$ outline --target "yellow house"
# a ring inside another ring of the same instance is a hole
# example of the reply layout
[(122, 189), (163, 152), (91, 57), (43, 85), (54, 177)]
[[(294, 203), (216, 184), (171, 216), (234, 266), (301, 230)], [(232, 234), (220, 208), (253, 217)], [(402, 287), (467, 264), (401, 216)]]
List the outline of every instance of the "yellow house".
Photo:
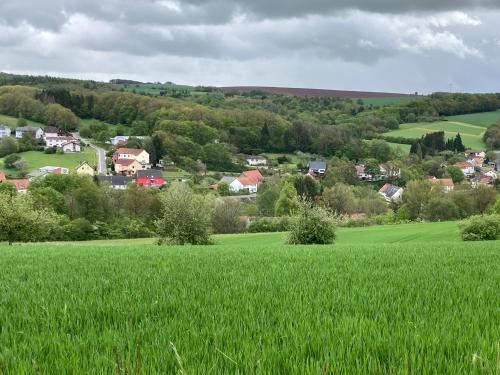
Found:
[(139, 161), (132, 159), (118, 159), (114, 166), (116, 173), (135, 174), (138, 170), (142, 170), (149, 169), (149, 165), (145, 164), (141, 164)]
[(83, 161), (79, 163), (80, 164), (76, 167), (76, 171), (77, 175), (81, 175), (94, 176), (95, 174), (95, 172), (94, 168), (89, 165), (87, 161)]

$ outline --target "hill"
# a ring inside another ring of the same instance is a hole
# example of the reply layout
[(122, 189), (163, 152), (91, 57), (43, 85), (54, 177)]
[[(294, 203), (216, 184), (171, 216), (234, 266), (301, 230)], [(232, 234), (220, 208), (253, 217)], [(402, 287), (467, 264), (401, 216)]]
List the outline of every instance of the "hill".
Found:
[(334, 90), (322, 89), (297, 88), (279, 87), (251, 86), (232, 86), (228, 87), (220, 87), (220, 90), (227, 92), (244, 92), (259, 91), (269, 93), (305, 97), (328, 97), (351, 98), (370, 98), (393, 97), (411, 97), (412, 95), (397, 93), (374, 92), (360, 91)]
[[(494, 372), (498, 350), (497, 284), (500, 260), (496, 243), (463, 243), (454, 238), (441, 238), (440, 242), (432, 241), (424, 235), (426, 226), (433, 233), (454, 223), (342, 230), (338, 244), (330, 246), (284, 246), (280, 235), (246, 235), (218, 237), (216, 246), (159, 247), (154, 245), (60, 244), (34, 244), (9, 247), (0, 245), (2, 299), (0, 316), (9, 316), (2, 328), (0, 365), (8, 373), (29, 373), (35, 366), (39, 373), (69, 373), (77, 368), (81, 372), (114, 373), (118, 367), (121, 373), (252, 373), (406, 373), (465, 373)], [(398, 243), (389, 243), (397, 231)], [(358, 241), (362, 233), (366, 242)]]

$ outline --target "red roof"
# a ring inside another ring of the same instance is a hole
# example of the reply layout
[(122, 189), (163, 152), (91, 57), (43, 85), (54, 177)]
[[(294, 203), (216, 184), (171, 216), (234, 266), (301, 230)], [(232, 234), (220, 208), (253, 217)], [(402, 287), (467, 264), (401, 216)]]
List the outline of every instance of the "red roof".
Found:
[(381, 193), (385, 193), (385, 191), (392, 185), (388, 183), (387, 183), (378, 191)]
[(357, 165), (355, 166), (357, 174), (361, 174), (365, 173), (365, 166), (363, 165)]
[(0, 182), (3, 181), (7, 180), (6, 179), (6, 177), (5, 173), (0, 171)]
[(239, 181), (243, 186), (255, 185), (259, 182), (254, 179), (247, 177), (239, 177), (238, 179)]
[(136, 155), (136, 156), (140, 154), (144, 151), (143, 149), (125, 148), (118, 148), (115, 153), (120, 154), (129, 154)]
[(7, 182), (13, 184), (18, 192), (21, 190), (25, 190), (28, 188), (29, 184), (29, 180), (27, 179), (14, 179), (12, 180), (7, 180)]
[(440, 183), (444, 185), (444, 186), (453, 187), (454, 187), (454, 184), (452, 179), (448, 178), (439, 179), (435, 178), (432, 178), (428, 180), (433, 183)]
[(137, 160), (133, 159), (127, 159), (121, 158), (116, 161), (115, 164), (119, 164), (124, 166), (128, 166), (135, 162)]
[(242, 173), (242, 177), (240, 177), (240, 182), (245, 177), (249, 179), (254, 182), (248, 183), (251, 184), (255, 184), (261, 182), (263, 179), (263, 177), (259, 170), (250, 170), (249, 171), (245, 171)]
[(473, 165), (468, 162), (458, 162), (460, 163), (456, 163), (456, 166), (461, 169), (473, 168)]

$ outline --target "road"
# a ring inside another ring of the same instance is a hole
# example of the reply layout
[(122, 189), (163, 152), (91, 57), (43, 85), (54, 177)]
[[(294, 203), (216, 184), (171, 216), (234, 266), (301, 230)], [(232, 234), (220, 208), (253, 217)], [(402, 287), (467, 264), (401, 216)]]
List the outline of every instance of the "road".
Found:
[(107, 174), (106, 151), (104, 149), (97, 146), (91, 143), (88, 139), (84, 139), (83, 141), (96, 151), (97, 167), (97, 174), (100, 175), (107, 175)]

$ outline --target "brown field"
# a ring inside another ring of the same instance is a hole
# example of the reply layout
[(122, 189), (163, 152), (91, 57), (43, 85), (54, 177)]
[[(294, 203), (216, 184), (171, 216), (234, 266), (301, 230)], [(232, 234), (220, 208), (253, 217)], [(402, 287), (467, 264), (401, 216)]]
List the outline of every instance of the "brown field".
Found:
[(323, 97), (332, 97), (355, 98), (391, 97), (408, 96), (412, 96), (408, 94), (395, 93), (373, 92), (354, 91), (338, 90), (316, 89), (298, 88), (276, 87), (245, 86), (244, 86), (235, 86), (231, 87), (220, 87), (220, 89), (227, 92), (236, 91), (242, 92), (257, 91), (261, 91), (276, 94), (290, 95), (294, 96)]

